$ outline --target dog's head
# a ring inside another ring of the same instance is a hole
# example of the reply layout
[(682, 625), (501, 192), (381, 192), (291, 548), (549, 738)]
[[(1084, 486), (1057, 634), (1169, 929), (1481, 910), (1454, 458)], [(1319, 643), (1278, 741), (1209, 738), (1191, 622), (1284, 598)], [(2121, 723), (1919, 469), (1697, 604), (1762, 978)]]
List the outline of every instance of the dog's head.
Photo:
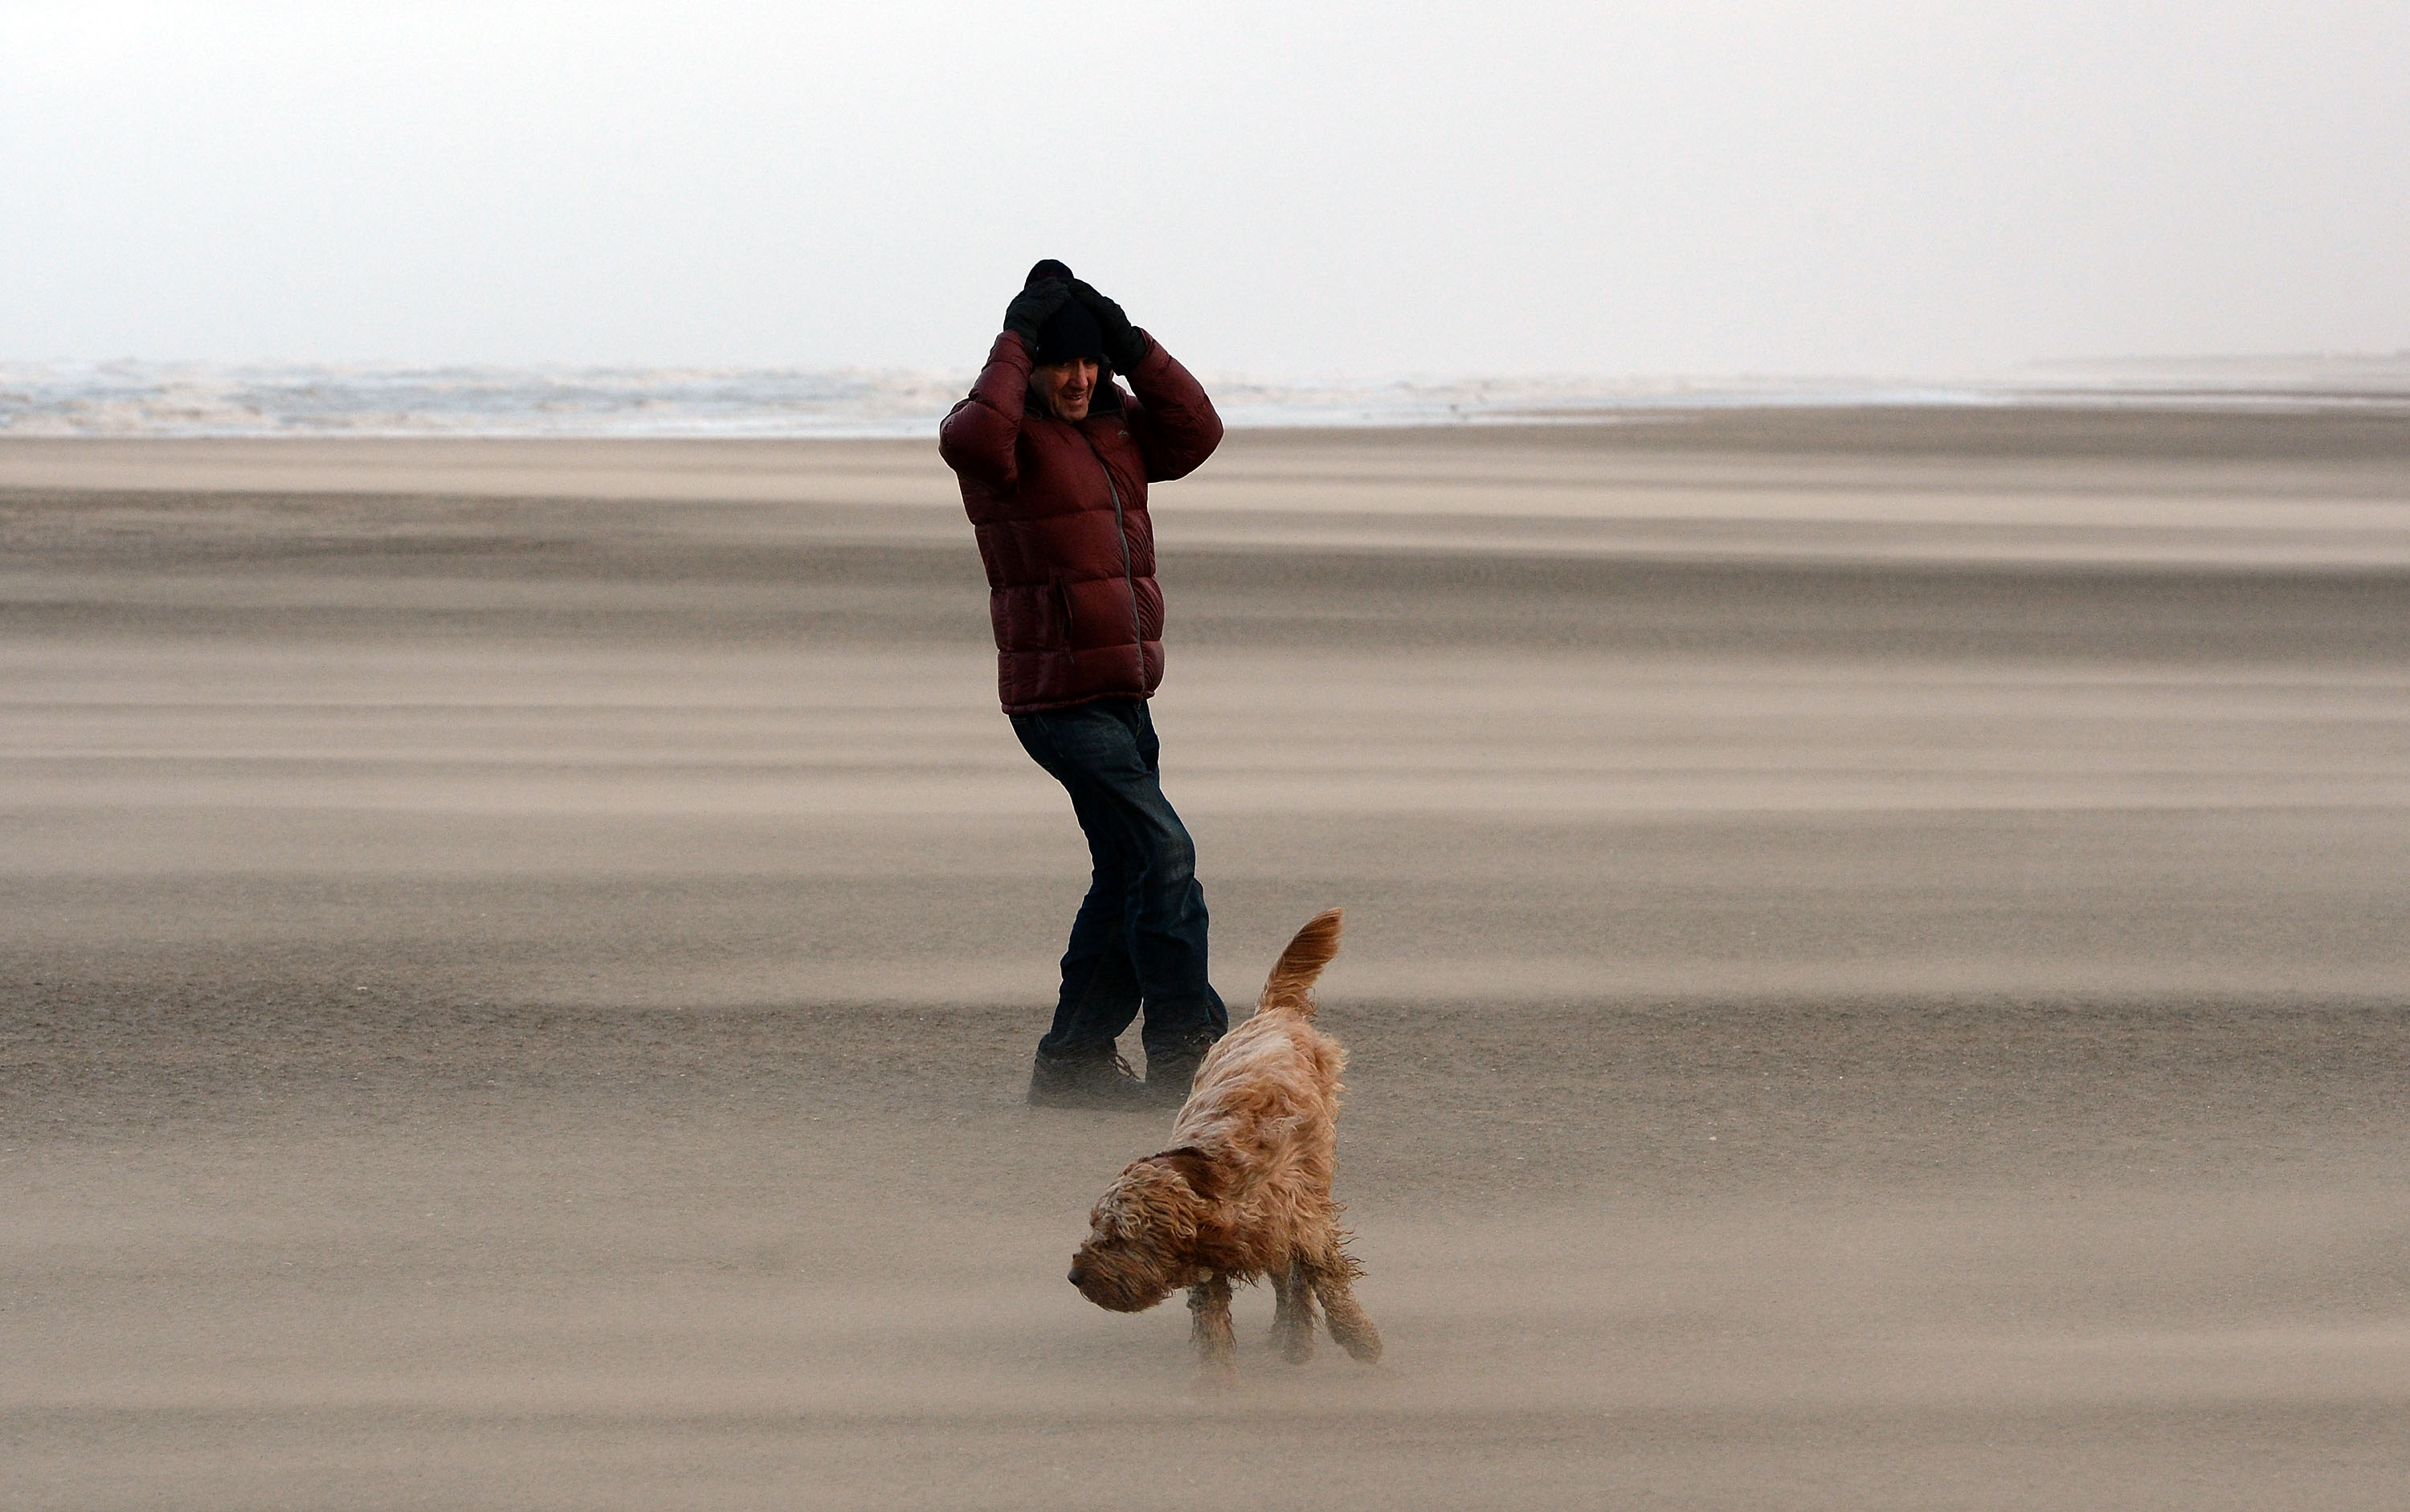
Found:
[(1161, 1302), (1174, 1289), (1201, 1282), (1208, 1273), (1198, 1258), (1198, 1236), (1208, 1227), (1219, 1186), (1211, 1158), (1191, 1146), (1136, 1160), (1123, 1170), (1092, 1211), (1092, 1233), (1076, 1253), (1067, 1277), (1090, 1301), (1114, 1312), (1139, 1312)]

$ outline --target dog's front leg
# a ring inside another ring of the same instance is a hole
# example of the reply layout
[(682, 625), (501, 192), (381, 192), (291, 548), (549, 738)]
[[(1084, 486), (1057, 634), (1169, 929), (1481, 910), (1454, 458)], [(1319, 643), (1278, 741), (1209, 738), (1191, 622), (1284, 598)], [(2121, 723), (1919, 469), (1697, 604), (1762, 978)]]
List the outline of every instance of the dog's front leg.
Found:
[(1311, 1359), (1314, 1351), (1314, 1318), (1313, 1296), (1306, 1271), (1301, 1261), (1293, 1261), (1285, 1270), (1274, 1272), (1276, 1308), (1270, 1341), (1288, 1363), (1302, 1364)]
[(1233, 1384), (1236, 1378), (1234, 1333), (1230, 1312), (1231, 1286), (1227, 1276), (1215, 1272), (1206, 1282), (1190, 1287), (1188, 1305), (1193, 1315), (1192, 1340), (1200, 1360), (1200, 1384), (1209, 1388)]

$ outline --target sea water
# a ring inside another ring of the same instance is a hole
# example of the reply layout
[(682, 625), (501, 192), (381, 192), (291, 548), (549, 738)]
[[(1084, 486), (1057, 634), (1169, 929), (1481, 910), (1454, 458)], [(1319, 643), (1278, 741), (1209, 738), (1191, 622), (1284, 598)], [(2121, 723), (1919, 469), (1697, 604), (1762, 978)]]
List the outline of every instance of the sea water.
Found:
[[(791, 368), (224, 365), (127, 360), (92, 363), (0, 363), (0, 436), (311, 436), (811, 437), (928, 435), (971, 384), (971, 372)], [(1410, 378), (1281, 383), (1208, 375), (1219, 413), (1233, 426), (1376, 426), (1589, 421), (1670, 407), (1910, 403), (2130, 402), (2208, 404), (2410, 403), (2410, 353), (2388, 356), (2066, 365), (1998, 378), (1943, 381), (1852, 377), (1620, 378)]]

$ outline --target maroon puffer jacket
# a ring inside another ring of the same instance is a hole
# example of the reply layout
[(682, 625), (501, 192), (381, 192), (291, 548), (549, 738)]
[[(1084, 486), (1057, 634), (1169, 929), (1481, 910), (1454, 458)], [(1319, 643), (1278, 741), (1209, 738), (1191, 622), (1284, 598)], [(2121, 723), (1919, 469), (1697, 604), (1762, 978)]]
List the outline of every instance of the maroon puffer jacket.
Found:
[(1161, 680), (1163, 607), (1146, 501), (1147, 483), (1180, 478), (1206, 460), (1223, 437), (1222, 424), (1198, 383), (1156, 342), (1127, 375), (1135, 396), (1106, 381), (1097, 385), (1088, 417), (1075, 424), (1025, 409), (1032, 361), (1020, 336), (1000, 334), (970, 395), (940, 425), (940, 454), (957, 474), (988, 576), (1003, 708), (1012, 716), (1067, 706), (1108, 696), (1149, 697)]

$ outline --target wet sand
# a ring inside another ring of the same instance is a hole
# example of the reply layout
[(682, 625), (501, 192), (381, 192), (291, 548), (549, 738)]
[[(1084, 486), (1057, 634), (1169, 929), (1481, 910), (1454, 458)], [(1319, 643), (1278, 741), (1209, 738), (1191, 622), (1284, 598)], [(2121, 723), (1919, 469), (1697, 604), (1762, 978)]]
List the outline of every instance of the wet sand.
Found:
[(1190, 1394), (1181, 1310), (1106, 1316), (1060, 1278), (1089, 1199), (1167, 1120), (1031, 1112), (1018, 1098), (1083, 860), (1066, 806), (995, 714), (978, 560), (929, 447), (895, 443), (0, 443), (0, 1495), (21, 1506), (1053, 1506), (2388, 1507), (2410, 1481), (2410, 421), (2392, 415), (1796, 410), (1666, 416), (1647, 425), (1237, 435), (1203, 473), (1155, 499), (1169, 608), (1166, 783), (1199, 838), (1225, 996), (1242, 999), (1294, 924), (1332, 903), (1351, 912), (1325, 1016), (1355, 1051), (1341, 1171), (1391, 1360), (1366, 1374), (1334, 1351), (1294, 1372), (1256, 1347), (1232, 1397)]

